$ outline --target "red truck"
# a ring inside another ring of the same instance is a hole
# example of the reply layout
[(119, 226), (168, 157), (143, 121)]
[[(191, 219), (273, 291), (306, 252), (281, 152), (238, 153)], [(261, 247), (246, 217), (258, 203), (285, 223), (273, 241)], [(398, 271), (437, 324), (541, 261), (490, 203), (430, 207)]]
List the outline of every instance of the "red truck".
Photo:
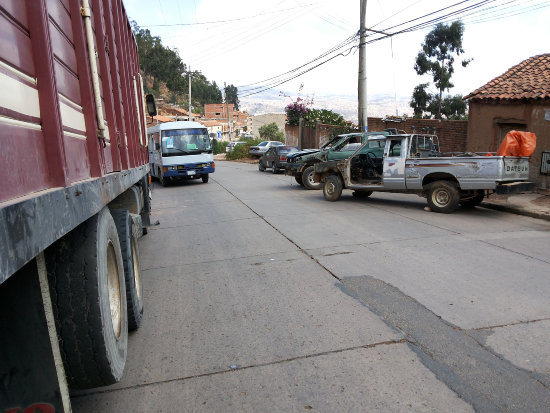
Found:
[(0, 0), (0, 215), (0, 412), (39, 412), (70, 411), (69, 389), (87, 388), (112, 384), (121, 378), (126, 360), (128, 331), (139, 327), (143, 310), (137, 239), (149, 223), (149, 170), (145, 134), (146, 128), (142, 81), (140, 77), (137, 46), (121, 0)]

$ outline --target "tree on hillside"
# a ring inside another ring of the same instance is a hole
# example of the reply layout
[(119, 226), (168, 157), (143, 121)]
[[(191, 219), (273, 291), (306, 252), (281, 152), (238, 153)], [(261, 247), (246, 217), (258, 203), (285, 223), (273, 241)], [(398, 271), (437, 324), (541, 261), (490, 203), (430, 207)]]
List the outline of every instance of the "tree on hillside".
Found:
[(238, 112), (239, 106), (238, 91), (237, 87), (231, 84), (225, 87), (225, 90), (226, 102), (234, 104), (235, 108)]
[[(441, 23), (437, 24), (431, 32), (427, 34), (422, 45), (422, 49), (417, 56), (414, 68), (418, 75), (431, 74), (434, 83), (438, 91), (438, 95), (431, 95), (430, 99), (426, 100), (427, 91), (426, 93), (427, 84), (422, 84), (415, 87), (410, 105), (415, 111), (415, 117), (422, 117), (422, 114), (430, 104), (428, 103), (436, 104), (435, 117), (441, 120), (443, 100), (443, 91), (448, 90), (454, 86), (451, 82), (451, 78), (454, 72), (454, 65), (455, 57), (460, 55), (465, 52), (462, 47), (462, 41), (464, 30), (464, 24), (458, 20), (448, 25)], [(471, 59), (461, 61), (464, 68), (470, 63)]]
[[(140, 28), (134, 20), (132, 27), (137, 42), (140, 67), (145, 75), (154, 78), (152, 92), (159, 94), (160, 82), (164, 82), (170, 93), (165, 97), (170, 103), (188, 104), (188, 92), (189, 70), (180, 57), (177, 49), (171, 49), (162, 45), (160, 37), (152, 35), (149, 30)], [(222, 96), (221, 91), (215, 82), (210, 82), (200, 71), (192, 71), (192, 90), (193, 106), (198, 110), (206, 103), (222, 103)], [(150, 92), (145, 84), (146, 92)]]
[(139, 28), (136, 22), (133, 22), (133, 29), (137, 44), (140, 67), (146, 75), (154, 76), (156, 82), (160, 81), (165, 82), (168, 89), (174, 92), (182, 92), (184, 85), (184, 79), (182, 75), (186, 70), (186, 66), (182, 61), (176, 49), (171, 49), (162, 45), (160, 37), (156, 36), (152, 36), (149, 30)]

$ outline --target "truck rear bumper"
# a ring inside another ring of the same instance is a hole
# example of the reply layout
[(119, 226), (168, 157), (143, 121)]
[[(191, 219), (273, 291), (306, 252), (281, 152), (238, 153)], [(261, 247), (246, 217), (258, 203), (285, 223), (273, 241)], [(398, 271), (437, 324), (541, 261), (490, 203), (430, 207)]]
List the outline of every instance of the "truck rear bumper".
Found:
[(535, 183), (531, 182), (512, 182), (510, 183), (501, 183), (497, 184), (495, 191), (498, 194), (512, 194), (522, 192), (531, 191), (535, 188)]

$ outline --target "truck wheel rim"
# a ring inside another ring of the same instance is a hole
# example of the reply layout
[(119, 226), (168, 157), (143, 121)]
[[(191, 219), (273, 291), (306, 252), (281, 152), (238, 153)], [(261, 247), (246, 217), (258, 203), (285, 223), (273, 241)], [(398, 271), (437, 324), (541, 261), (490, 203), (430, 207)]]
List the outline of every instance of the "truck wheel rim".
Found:
[(309, 184), (313, 186), (314, 185), (316, 185), (316, 183), (313, 179), (313, 173), (309, 173), (307, 176), (307, 180)]
[(137, 249), (135, 243), (132, 243), (133, 260), (134, 274), (135, 283), (138, 299), (141, 299), (141, 287), (140, 276), (139, 265), (137, 255)]
[(334, 194), (335, 190), (335, 187), (333, 183), (328, 183), (327, 186), (327, 194), (331, 195)]
[(115, 249), (112, 243), (110, 241), (107, 248), (107, 272), (108, 290), (111, 319), (114, 333), (117, 340), (120, 336), (122, 323), (121, 294), (119, 280), (118, 264), (117, 263)]
[(440, 206), (444, 206), (448, 204), (450, 200), (450, 196), (448, 192), (444, 190), (439, 190), (434, 193), (433, 198), (434, 203), (435, 203)]

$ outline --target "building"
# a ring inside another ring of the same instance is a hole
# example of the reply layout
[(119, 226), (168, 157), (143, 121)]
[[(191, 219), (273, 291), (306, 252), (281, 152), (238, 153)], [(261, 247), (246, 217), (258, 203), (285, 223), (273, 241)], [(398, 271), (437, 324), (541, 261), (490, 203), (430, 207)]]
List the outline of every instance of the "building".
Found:
[(473, 152), (496, 151), (509, 130), (529, 131), (535, 133), (537, 137), (537, 147), (530, 160), (530, 179), (540, 188), (550, 189), (550, 54), (542, 54), (525, 60), (471, 93), (464, 97), (469, 101), (469, 110), (467, 142), (467, 150)]
[(173, 120), (186, 121), (190, 120), (193, 121), (198, 121), (201, 115), (195, 113), (191, 113), (191, 119), (189, 119), (189, 112), (183, 109), (173, 106), (165, 106), (160, 109), (165, 116), (170, 116), (174, 118)]
[(228, 134), (228, 127), (227, 122), (225, 122), (214, 120), (204, 120), (202, 119), (198, 121), (207, 128), (210, 137), (222, 141), (229, 141)]
[(221, 122), (229, 123), (231, 126), (231, 139), (235, 139), (239, 135), (245, 131), (250, 132), (252, 129), (252, 119), (248, 113), (239, 111), (236, 110), (234, 105), (225, 104), (219, 103), (221, 104), (204, 104), (204, 120), (217, 120)]

